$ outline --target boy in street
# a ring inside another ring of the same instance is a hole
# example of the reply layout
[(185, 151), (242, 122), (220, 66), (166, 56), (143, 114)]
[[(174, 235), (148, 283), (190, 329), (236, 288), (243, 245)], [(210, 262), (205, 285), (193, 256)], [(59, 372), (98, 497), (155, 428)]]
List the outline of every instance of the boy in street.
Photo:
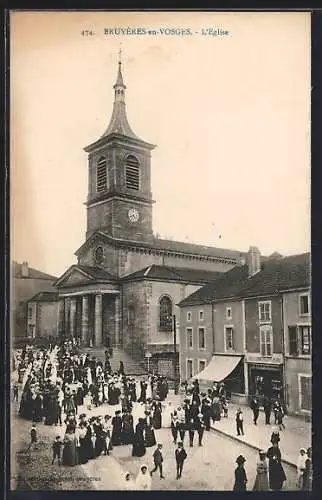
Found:
[(243, 414), (240, 408), (238, 408), (236, 414), (236, 421), (237, 435), (244, 435), (243, 422)]
[(37, 437), (37, 433), (36, 426), (37, 425), (33, 424), (30, 431), (30, 441), (29, 445), (26, 450), (27, 453), (34, 444), (34, 449), (36, 449)]
[(61, 449), (63, 445), (63, 443), (60, 438), (58, 435), (52, 445), (53, 454), (52, 463), (53, 465), (56, 457), (57, 457), (58, 461), (58, 465), (61, 465)]
[(175, 455), (177, 470), (177, 475), (176, 479), (177, 479), (181, 478), (183, 467), (184, 461), (187, 457), (187, 454), (183, 446), (183, 443), (179, 441), (177, 449), (175, 451)]
[(160, 473), (160, 479), (164, 479), (163, 472), (162, 464), (163, 462), (163, 456), (161, 451), (162, 449), (162, 445), (160, 442), (157, 446), (157, 447), (153, 454), (154, 464), (154, 469), (151, 470), (151, 477), (155, 471), (156, 472), (159, 467)]
[(16, 382), (13, 386), (13, 396), (12, 401), (14, 401), (18, 402), (19, 390), (18, 385)]

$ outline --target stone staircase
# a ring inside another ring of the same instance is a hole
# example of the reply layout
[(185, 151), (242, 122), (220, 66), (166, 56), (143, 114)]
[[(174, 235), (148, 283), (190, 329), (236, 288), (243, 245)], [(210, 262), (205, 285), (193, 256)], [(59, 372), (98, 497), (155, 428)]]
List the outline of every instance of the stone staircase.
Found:
[[(144, 358), (141, 362), (133, 358), (122, 349), (118, 347), (113, 347), (113, 356), (110, 360), (112, 371), (118, 371), (120, 366), (120, 361), (123, 361), (125, 373), (127, 375), (131, 375), (135, 376), (146, 375), (147, 371), (144, 367)], [(98, 347), (87, 348), (82, 348), (80, 351), (88, 353), (91, 357), (95, 356), (98, 360), (99, 358), (104, 364), (105, 358), (105, 347), (100, 348)]]

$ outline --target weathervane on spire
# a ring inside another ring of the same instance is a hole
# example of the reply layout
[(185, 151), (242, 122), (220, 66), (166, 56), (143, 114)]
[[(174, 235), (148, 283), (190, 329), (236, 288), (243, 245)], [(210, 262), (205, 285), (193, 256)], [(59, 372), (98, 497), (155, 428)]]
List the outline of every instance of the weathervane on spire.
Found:
[(121, 64), (122, 49), (122, 42), (120, 42), (119, 55), (119, 64)]

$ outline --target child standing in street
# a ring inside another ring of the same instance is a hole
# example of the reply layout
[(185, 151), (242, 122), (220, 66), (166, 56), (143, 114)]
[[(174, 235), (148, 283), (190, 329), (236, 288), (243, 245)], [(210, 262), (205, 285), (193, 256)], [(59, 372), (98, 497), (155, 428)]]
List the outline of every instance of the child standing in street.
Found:
[(63, 443), (60, 438), (58, 435), (52, 445), (53, 454), (52, 463), (53, 465), (56, 457), (57, 457), (58, 461), (58, 465), (61, 465), (61, 451), (63, 444)]
[(37, 425), (33, 424), (30, 431), (30, 441), (29, 445), (26, 450), (27, 453), (29, 451), (31, 447), (35, 447), (33, 448), (36, 449), (37, 437), (37, 433), (36, 426)]
[(152, 477), (153, 473), (157, 471), (158, 468), (160, 472), (160, 479), (164, 479), (163, 472), (163, 466), (162, 468), (163, 460), (163, 456), (161, 451), (162, 449), (162, 445), (160, 442), (157, 446), (157, 447), (153, 454), (154, 464), (154, 468), (150, 471)]
[(226, 398), (223, 398), (222, 401), (223, 414), (224, 418), (228, 418), (228, 404)]
[(237, 434), (238, 436), (243, 435), (244, 435), (243, 424), (243, 414), (241, 408), (238, 408), (236, 414), (236, 424)]

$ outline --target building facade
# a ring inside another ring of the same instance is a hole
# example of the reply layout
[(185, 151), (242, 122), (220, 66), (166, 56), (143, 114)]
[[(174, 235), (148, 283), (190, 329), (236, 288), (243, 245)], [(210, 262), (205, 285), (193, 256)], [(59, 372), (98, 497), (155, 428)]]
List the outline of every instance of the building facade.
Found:
[(245, 357), (246, 391), (246, 395), (263, 394), (267, 394), (272, 398), (276, 395), (283, 395), (284, 378), (283, 375), (283, 330), (282, 299), (279, 295), (265, 296), (245, 299), (245, 325), (246, 337), (245, 348)]
[(298, 290), (288, 291), (283, 294), (284, 339), (285, 351), (286, 402), (290, 412), (296, 414), (310, 415), (312, 410), (312, 350), (311, 299), (309, 287)]
[[(274, 254), (271, 258), (261, 259), (258, 251), (251, 246), (246, 265), (234, 268), (198, 290), (179, 304), (181, 312), (180, 317), (180, 364), (182, 379), (196, 378), (207, 381), (208, 385), (214, 380), (218, 382), (224, 381), (234, 401), (247, 402), (252, 395), (267, 396), (273, 399), (280, 398), (289, 413), (309, 414), (311, 410), (311, 316), (309, 287), (310, 281), (310, 254), (305, 254), (281, 258), (280, 254)], [(206, 364), (204, 370), (199, 370), (198, 359), (199, 354), (195, 342), (187, 347), (186, 342), (199, 329), (198, 310), (207, 310), (207, 327), (210, 331), (204, 357)]]
[(11, 274), (12, 278), (11, 309), (12, 328), (11, 329), (13, 342), (28, 338), (33, 335), (37, 324), (27, 323), (28, 313), (28, 301), (39, 292), (51, 291), (55, 291), (54, 282), (56, 281), (57, 277), (44, 273), (36, 269), (30, 267), (27, 262), (19, 263), (14, 261), (12, 264)]
[(27, 331), (28, 339), (33, 340), (31, 339), (43, 340), (47, 342), (58, 338), (58, 311), (57, 292), (53, 291), (54, 292), (40, 292), (30, 299), (27, 303)]

